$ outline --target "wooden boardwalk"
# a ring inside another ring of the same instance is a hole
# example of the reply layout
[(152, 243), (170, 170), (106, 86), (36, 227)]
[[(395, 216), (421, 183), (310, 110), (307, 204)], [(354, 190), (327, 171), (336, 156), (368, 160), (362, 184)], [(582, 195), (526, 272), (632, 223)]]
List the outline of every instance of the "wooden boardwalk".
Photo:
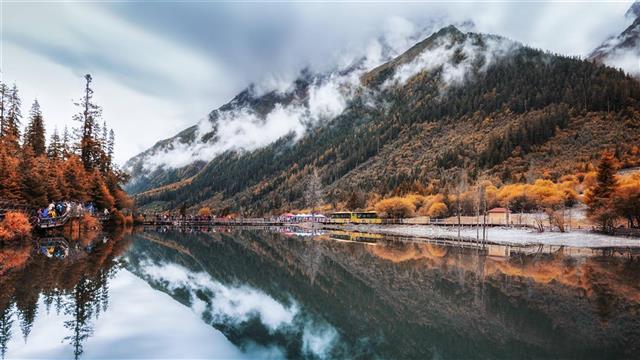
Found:
[(62, 227), (66, 225), (70, 221), (74, 219), (79, 219), (88, 214), (103, 223), (109, 221), (112, 217), (109, 215), (92, 215), (87, 212), (82, 212), (70, 211), (63, 215), (55, 218), (38, 218), (35, 223), (35, 226), (41, 229), (48, 229)]
[(152, 219), (143, 221), (141, 224), (151, 226), (167, 226), (190, 227), (221, 226), (280, 226), (288, 224), (283, 221), (274, 219), (254, 218), (230, 219), (223, 218), (201, 219), (177, 219), (171, 218), (163, 219)]

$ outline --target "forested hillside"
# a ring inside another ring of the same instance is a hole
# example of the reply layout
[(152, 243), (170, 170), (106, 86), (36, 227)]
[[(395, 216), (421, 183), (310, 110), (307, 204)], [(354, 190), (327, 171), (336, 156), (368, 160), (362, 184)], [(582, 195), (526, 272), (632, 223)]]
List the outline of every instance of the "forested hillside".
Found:
[(496, 182), (520, 182), (546, 173), (556, 178), (598, 159), (602, 149), (613, 149), (619, 154), (631, 153), (633, 144), (640, 144), (640, 83), (621, 71), (581, 59), (565, 57), (526, 47), (497, 36), (462, 32), (454, 27), (447, 27), (434, 34), (395, 59), (362, 75), (361, 81), (340, 114), (326, 121), (309, 123), (303, 135), (291, 133), (266, 146), (251, 150), (227, 150), (203, 166), (195, 166), (177, 182), (137, 194), (138, 204), (148, 208), (172, 209), (181, 206), (208, 206), (222, 213), (264, 214), (305, 207), (305, 189), (312, 178), (319, 178), (325, 203), (343, 202), (358, 193), (363, 196), (397, 194), (424, 190), (429, 184), (444, 189), (463, 172), (470, 182), (489, 177)]

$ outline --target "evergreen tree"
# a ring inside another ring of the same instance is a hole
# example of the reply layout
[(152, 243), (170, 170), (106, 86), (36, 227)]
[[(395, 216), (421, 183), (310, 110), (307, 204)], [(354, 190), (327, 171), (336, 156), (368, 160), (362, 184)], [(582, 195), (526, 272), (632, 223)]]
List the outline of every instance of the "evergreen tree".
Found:
[(107, 150), (106, 150), (108, 142), (109, 133), (106, 121), (103, 121), (101, 132), (102, 136), (101, 141), (103, 147), (103, 151), (106, 153)]
[(54, 161), (62, 160), (62, 150), (63, 145), (56, 126), (53, 131), (47, 151), (48, 158)]
[(25, 132), (24, 139), (24, 145), (31, 147), (35, 156), (39, 156), (45, 154), (46, 149), (45, 146), (45, 133), (44, 122), (40, 106), (37, 100), (35, 100), (30, 111), (29, 123)]
[(11, 338), (12, 334), (11, 330), (13, 322), (13, 313), (11, 305), (3, 306), (4, 307), (0, 311), (0, 359), (5, 359), (8, 348), (8, 344)]
[(617, 216), (615, 209), (612, 203), (612, 196), (617, 188), (616, 169), (616, 162), (612, 152), (605, 151), (602, 155), (600, 162), (597, 169), (597, 181), (595, 186), (587, 192), (586, 201), (588, 208), (588, 215), (593, 219), (599, 223), (603, 231), (610, 231), (613, 227), (614, 221)]
[(0, 143), (4, 136), (5, 122), (7, 111), (8, 100), (10, 91), (7, 85), (1, 82), (0, 83)]
[(99, 154), (100, 147), (99, 140), (96, 136), (97, 122), (101, 114), (101, 108), (93, 102), (93, 90), (91, 87), (92, 77), (88, 73), (85, 77), (86, 82), (84, 96), (79, 102), (74, 104), (80, 108), (80, 112), (73, 117), (80, 125), (76, 132), (77, 137), (79, 142), (78, 147), (80, 158), (85, 169), (90, 170), (96, 165), (96, 160)]
[(83, 352), (83, 343), (90, 337), (93, 332), (93, 328), (91, 323), (91, 319), (93, 315), (93, 305), (95, 301), (95, 291), (90, 280), (83, 276), (74, 288), (72, 295), (72, 302), (65, 307), (65, 314), (71, 316), (71, 320), (65, 321), (64, 326), (73, 333), (65, 338), (74, 347), (74, 358), (78, 360)]
[(14, 84), (12, 88), (8, 93), (6, 107), (6, 114), (3, 119), (2, 144), (10, 153), (14, 154), (19, 151), (20, 133), (20, 126), (22, 117), (20, 108), (21, 102), (16, 84)]
[(62, 157), (64, 160), (68, 159), (72, 152), (71, 145), (71, 141), (69, 133), (67, 126), (65, 126), (63, 132), (61, 149)]
[(111, 195), (102, 175), (96, 168), (92, 175), (90, 194), (91, 199), (95, 202), (96, 206), (101, 209), (112, 209), (115, 204), (115, 198)]
[(107, 151), (106, 149), (107, 156), (108, 168), (111, 169), (113, 168), (113, 158), (115, 143), (115, 134), (113, 129), (110, 129), (109, 134), (107, 145)]
[(17, 202), (22, 201), (20, 177), (18, 171), (18, 159), (11, 155), (4, 146), (0, 146), (0, 173), (3, 176), (0, 176), (0, 199)]
[(42, 172), (46, 172), (45, 185), (48, 199), (55, 200), (68, 199), (67, 192), (68, 186), (65, 181), (64, 171), (64, 167), (60, 160), (45, 161), (46, 168)]
[(88, 191), (89, 184), (88, 183), (87, 174), (79, 157), (75, 155), (71, 155), (65, 162), (64, 179), (69, 188), (65, 189), (70, 200), (84, 202), (89, 200)]
[(34, 156), (33, 150), (29, 146), (25, 146), (22, 151), (19, 168), (19, 177), (20, 179), (23, 198), (26, 202), (34, 207), (38, 207), (46, 205), (47, 201), (46, 193), (45, 180), (46, 173), (39, 171), (38, 161)]

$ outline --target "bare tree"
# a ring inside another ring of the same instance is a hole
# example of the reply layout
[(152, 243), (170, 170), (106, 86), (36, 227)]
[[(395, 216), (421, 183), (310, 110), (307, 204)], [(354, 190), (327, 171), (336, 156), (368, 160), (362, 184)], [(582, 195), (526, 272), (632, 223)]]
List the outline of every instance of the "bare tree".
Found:
[(456, 195), (457, 216), (458, 228), (458, 239), (460, 239), (461, 231), (461, 201), (462, 193), (466, 192), (468, 188), (468, 181), (467, 170), (462, 169), (455, 189)]
[(312, 209), (312, 214), (315, 215), (316, 208), (323, 202), (324, 195), (320, 178), (318, 175), (317, 170), (313, 169), (315, 170), (308, 176), (306, 183), (306, 190), (304, 198), (306, 206)]

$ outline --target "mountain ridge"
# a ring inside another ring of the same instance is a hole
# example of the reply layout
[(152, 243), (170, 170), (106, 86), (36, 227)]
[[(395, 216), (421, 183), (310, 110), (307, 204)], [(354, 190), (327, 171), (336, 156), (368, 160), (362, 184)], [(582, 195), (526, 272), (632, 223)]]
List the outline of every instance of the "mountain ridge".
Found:
[[(608, 129), (617, 128), (628, 143), (635, 141), (633, 133), (624, 132), (624, 126), (637, 126), (637, 101), (640, 97), (640, 85), (621, 72), (586, 61), (564, 57), (529, 48), (495, 35), (463, 33), (454, 28), (445, 28), (388, 62), (361, 75), (364, 83), (352, 87), (352, 96), (337, 116), (308, 126), (303, 134), (288, 133), (265, 146), (247, 151), (226, 150), (190, 176), (188, 181), (161, 191), (146, 191), (137, 196), (140, 205), (147, 208), (171, 209), (183, 204), (194, 207), (207, 205), (221, 212), (264, 214), (304, 206), (305, 183), (315, 172), (319, 175), (328, 202), (343, 202), (355, 192), (386, 194), (396, 192), (416, 191), (416, 184), (426, 184), (437, 179), (445, 187), (448, 178), (465, 169), (473, 177), (493, 176), (506, 181), (516, 181), (530, 173), (541, 174), (546, 166), (558, 174), (571, 166), (547, 161), (528, 167), (526, 157), (545, 151), (545, 146), (561, 146), (567, 131), (574, 132), (585, 126), (598, 133), (601, 121), (612, 122)], [(509, 127), (541, 132), (539, 143), (527, 147), (527, 152), (509, 147), (493, 153), (487, 152)], [(620, 141), (620, 136), (609, 131), (599, 139), (585, 139), (582, 148), (568, 148), (566, 155), (589, 162), (595, 151)], [(508, 162), (517, 163), (509, 175), (503, 165)], [(589, 79), (589, 89), (576, 74)]]

